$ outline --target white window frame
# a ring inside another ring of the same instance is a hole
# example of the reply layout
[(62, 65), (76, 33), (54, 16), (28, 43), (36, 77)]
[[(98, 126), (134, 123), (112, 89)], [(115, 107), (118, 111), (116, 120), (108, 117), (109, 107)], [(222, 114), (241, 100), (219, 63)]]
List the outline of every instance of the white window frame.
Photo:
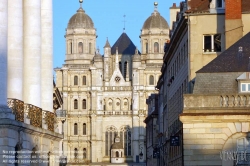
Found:
[[(250, 92), (250, 88), (249, 86), (250, 84), (250, 83), (241, 83), (240, 86), (240, 91), (244, 93), (249, 92)], [(244, 85), (246, 86), (246, 90), (244, 92), (242, 88), (243, 84)], [(248, 87), (249, 87), (249, 88), (248, 88)]]
[[(219, 33), (217, 34), (204, 34), (203, 37), (203, 53), (212, 53), (210, 52), (214, 53), (217, 51), (214, 51), (214, 37), (215, 35), (219, 35)], [(207, 36), (211, 36), (211, 52), (210, 50), (208, 51), (205, 50), (205, 37)]]

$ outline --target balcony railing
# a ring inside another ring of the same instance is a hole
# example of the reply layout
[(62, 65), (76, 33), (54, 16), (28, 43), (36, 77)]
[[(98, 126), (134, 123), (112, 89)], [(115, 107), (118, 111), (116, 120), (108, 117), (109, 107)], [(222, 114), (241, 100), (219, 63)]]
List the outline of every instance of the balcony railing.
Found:
[[(22, 122), (27, 123), (35, 127), (44, 128), (44, 126), (42, 125), (47, 125), (47, 129), (51, 131), (54, 131), (55, 118), (56, 118), (54, 113), (52, 112), (46, 111), (41, 108), (38, 107), (31, 104), (24, 103), (23, 101), (16, 99), (9, 98), (7, 102), (9, 108), (12, 109), (13, 113), (15, 116), (15, 120), (18, 121)], [(25, 121), (25, 119), (29, 119), (29, 121)]]

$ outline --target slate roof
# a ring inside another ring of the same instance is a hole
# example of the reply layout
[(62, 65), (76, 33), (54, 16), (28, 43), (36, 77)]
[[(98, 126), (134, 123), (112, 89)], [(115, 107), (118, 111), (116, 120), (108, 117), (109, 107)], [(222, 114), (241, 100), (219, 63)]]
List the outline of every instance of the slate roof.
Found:
[[(247, 34), (230, 47), (218, 56), (205, 66), (195, 73), (210, 73), (229, 72), (245, 72), (249, 71), (250, 66), (249, 62), (250, 52), (250, 32)], [(241, 52), (239, 51), (239, 47), (243, 47), (243, 51)]]
[[(190, 9), (186, 11), (187, 13), (208, 12), (209, 12), (210, 0), (190, 0), (192, 1), (188, 1), (188, 6), (190, 6)], [(242, 0), (242, 12), (250, 12), (250, 5), (249, 0)]]
[[(111, 49), (111, 53), (112, 55), (116, 54), (116, 47), (118, 47), (118, 54), (122, 54), (133, 55), (135, 54), (136, 47), (129, 37), (128, 37), (126, 33), (122, 33), (121, 35), (112, 47)], [(140, 52), (139, 53), (140, 55)]]
[(104, 48), (111, 47), (107, 38)]

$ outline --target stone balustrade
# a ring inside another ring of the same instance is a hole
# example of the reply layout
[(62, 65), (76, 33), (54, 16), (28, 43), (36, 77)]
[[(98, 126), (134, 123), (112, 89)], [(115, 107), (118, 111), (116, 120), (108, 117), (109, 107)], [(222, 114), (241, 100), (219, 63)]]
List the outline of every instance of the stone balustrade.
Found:
[(99, 112), (98, 110), (98, 114), (107, 115), (132, 115), (132, 111), (103, 111)]
[(208, 95), (190, 94), (185, 94), (184, 97), (184, 109), (199, 108), (203, 107), (206, 108), (238, 108), (242, 107), (242, 108), (246, 107), (250, 107), (250, 94), (231, 94), (213, 95)]
[[(35, 127), (44, 128), (45, 128), (45, 124), (47, 126), (46, 128), (51, 131), (54, 131), (54, 126), (56, 117), (54, 113), (52, 112), (47, 111), (43, 110), (40, 108), (31, 104), (24, 103), (23, 101), (16, 99), (9, 98), (7, 102), (8, 105), (11, 110), (12, 108), (13, 113), (15, 116), (15, 120), (26, 123), (25, 119), (29, 119), (29, 124)], [(43, 123), (44, 120), (44, 125)]]

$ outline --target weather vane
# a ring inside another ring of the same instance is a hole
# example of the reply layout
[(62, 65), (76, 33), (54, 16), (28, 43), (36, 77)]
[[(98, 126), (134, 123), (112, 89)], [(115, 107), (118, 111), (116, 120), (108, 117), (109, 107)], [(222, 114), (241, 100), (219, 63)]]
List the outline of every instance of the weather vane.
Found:
[(83, 0), (79, 0), (80, 6), (81, 8), (82, 6)]

